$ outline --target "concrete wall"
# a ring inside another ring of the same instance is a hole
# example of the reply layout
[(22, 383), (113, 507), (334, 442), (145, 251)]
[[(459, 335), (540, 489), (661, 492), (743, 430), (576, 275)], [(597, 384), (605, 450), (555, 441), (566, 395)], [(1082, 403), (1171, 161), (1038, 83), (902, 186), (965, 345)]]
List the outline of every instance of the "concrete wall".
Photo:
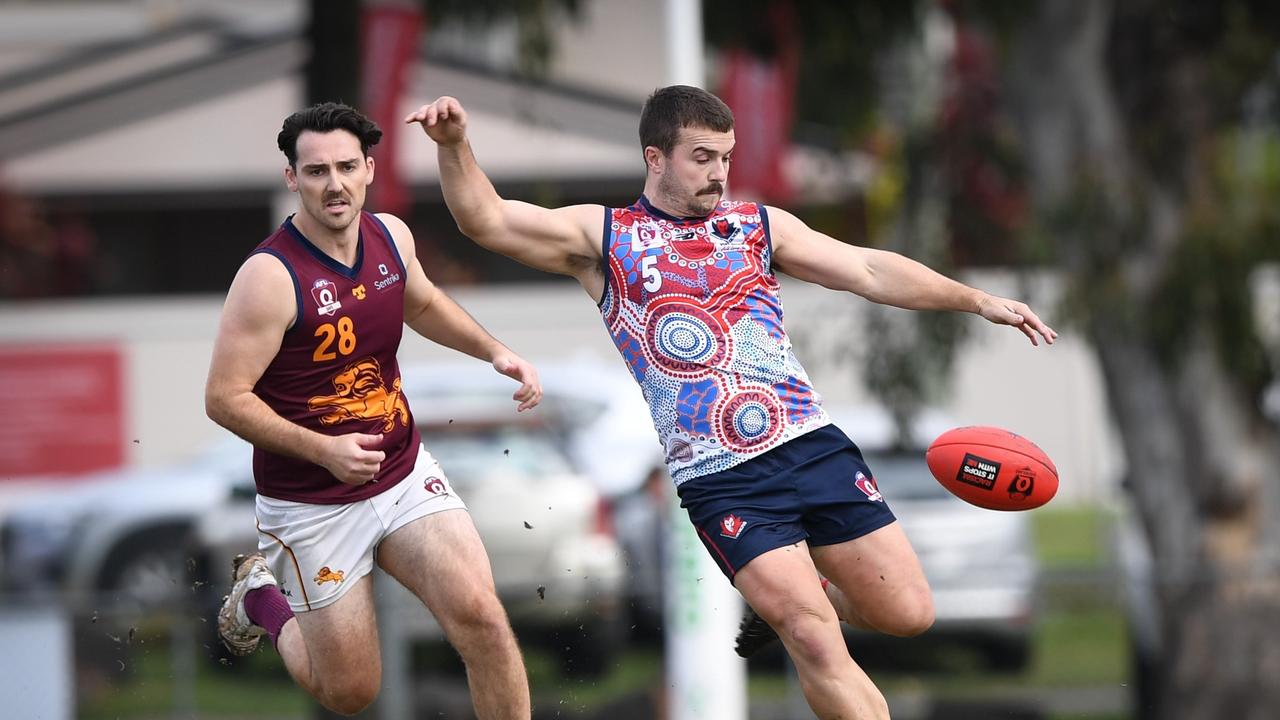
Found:
[[(99, 300), (0, 304), (0, 346), (33, 342), (105, 341), (118, 343), (124, 359), (127, 426), (127, 462), (143, 467), (177, 461), (196, 453), (220, 432), (203, 414), (203, 388), (222, 297), (183, 297), (151, 300)], [(942, 407), (956, 425), (991, 424), (1013, 429), (1035, 441), (1054, 459), (1062, 475), (1061, 499), (1076, 500), (1099, 496), (1112, 484), (1120, 467), (1095, 360), (1090, 348), (1057, 322), (1063, 337), (1052, 347), (1033, 348), (1019, 332), (971, 317), (969, 336), (955, 366), (951, 396)], [(498, 338), (537, 363), (594, 357), (608, 363), (622, 363), (603, 330), (593, 303), (575, 283), (568, 282), (522, 286), (456, 288), (450, 293)], [(864, 301), (784, 278), (787, 325), (801, 359), (828, 403), (848, 405), (873, 401), (861, 378), (859, 358), (832, 350), (840, 340), (857, 336)], [(976, 275), (965, 279), (990, 291), (1028, 298), (1052, 323), (1054, 287), (1050, 278), (1042, 276), (1023, 283), (1008, 275)], [(404, 362), (428, 361), (456, 357), (455, 353), (432, 344), (409, 332), (400, 352)]]

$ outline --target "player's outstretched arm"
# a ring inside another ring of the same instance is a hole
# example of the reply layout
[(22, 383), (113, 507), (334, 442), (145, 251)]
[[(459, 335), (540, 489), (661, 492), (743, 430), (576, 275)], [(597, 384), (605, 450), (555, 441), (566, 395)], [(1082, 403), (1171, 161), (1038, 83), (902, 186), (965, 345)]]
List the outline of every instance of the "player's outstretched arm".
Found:
[(1052, 345), (1058, 334), (1047, 325), (1023, 302), (995, 296), (945, 277), (920, 263), (896, 253), (850, 245), (813, 230), (793, 215), (783, 210), (768, 208), (774, 246), (774, 265), (783, 273), (833, 289), (849, 291), (875, 302), (913, 310), (944, 310), (973, 312), (994, 323), (1013, 326), (1025, 334), (1033, 345), (1038, 345), (1040, 337)]
[(411, 329), (429, 340), (492, 364), (495, 370), (521, 383), (512, 397), (518, 404), (517, 411), (534, 408), (541, 400), (542, 388), (535, 368), (492, 336), (468, 313), (426, 276), (416, 256), (415, 244), (410, 230), (400, 219), (388, 214), (378, 214), (392, 235), (402, 258), (407, 258), (404, 321)]
[(597, 205), (579, 205), (553, 209), (501, 198), (477, 163), (466, 135), (467, 114), (455, 98), (444, 96), (405, 117), (405, 123), (420, 124), (425, 132), (437, 145), (441, 184), (446, 202), (461, 231), (480, 245), (538, 269), (581, 278), (584, 272), (596, 272), (601, 258), (600, 240), (604, 208)]
[(296, 312), (292, 279), (283, 265), (271, 255), (258, 254), (250, 257), (238, 272), (228, 293), (214, 346), (205, 392), (206, 412), (211, 419), (258, 447), (271, 452), (310, 461), (325, 467), (341, 482), (358, 485), (372, 480), (386, 454), (376, 448), (382, 436), (353, 433), (337, 436), (323, 435), (288, 421), (270, 408), (253, 390), (279, 349), (284, 333), (293, 322)]

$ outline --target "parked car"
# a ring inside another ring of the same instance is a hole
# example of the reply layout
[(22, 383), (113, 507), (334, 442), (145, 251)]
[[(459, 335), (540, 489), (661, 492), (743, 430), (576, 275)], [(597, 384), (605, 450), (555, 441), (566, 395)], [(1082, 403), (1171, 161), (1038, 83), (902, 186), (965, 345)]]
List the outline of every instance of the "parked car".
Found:
[(889, 502), (919, 558), (934, 596), (935, 625), (915, 642), (959, 646), (976, 650), (990, 668), (1010, 671), (1023, 669), (1031, 658), (1033, 626), (1040, 569), (1033, 544), (1029, 514), (1020, 512), (1001, 512), (978, 508), (954, 497), (937, 482), (925, 464), (924, 449), (930, 440), (957, 424), (935, 412), (926, 412), (918, 419), (906, 449), (899, 446), (888, 414), (876, 408), (866, 407), (855, 410), (837, 408), (830, 411), (839, 426), (859, 445), (880, 489)]
[(956, 643), (976, 649), (993, 670), (1019, 670), (1025, 667), (1031, 658), (1032, 625), (1035, 612), (1038, 565), (1034, 555), (1028, 519), (1024, 514), (991, 511), (968, 505), (946, 492), (930, 475), (922, 453), (865, 452), (866, 458), (917, 554), (933, 594), (936, 621), (925, 637), (928, 641)]
[(229, 435), (187, 463), (147, 470), (114, 470), (63, 482), (13, 503), (0, 522), (0, 551), (3, 555), (0, 589), (11, 599), (36, 602), (57, 599), (75, 612), (93, 611), (139, 613), (175, 606), (191, 598), (192, 577), (189, 572), (190, 531), (200, 511), (229, 502), (236, 486), (252, 485), (249, 446)]
[[(1032, 543), (1030, 516), (1026, 513), (990, 511), (970, 505), (951, 495), (934, 479), (925, 462), (924, 449), (930, 440), (957, 424), (934, 410), (922, 414), (912, 428), (912, 438), (899, 439), (891, 417), (883, 408), (865, 405), (857, 407), (827, 407), (835, 422), (859, 446), (919, 558), (933, 592), (936, 621), (923, 637), (892, 644), (895, 649), (957, 647), (975, 651), (994, 670), (1020, 670), (1030, 661), (1040, 567)], [(627, 600), (634, 613), (633, 622), (647, 636), (660, 638), (664, 608), (662, 593), (663, 536), (670, 522), (687, 523), (684, 513), (669, 513), (673, 505), (667, 494), (671, 480), (658, 467), (641, 487), (614, 498), (616, 531), (629, 559)], [(881, 642), (884, 636), (850, 629), (847, 638), (856, 651)], [(889, 653), (871, 653), (891, 665)], [(782, 652), (764, 654), (780, 659)]]
[[(498, 593), (522, 642), (534, 642), (555, 651), (567, 673), (586, 674), (604, 670), (620, 643), (625, 626), (620, 595), (623, 587), (623, 558), (610, 529), (604, 503), (592, 485), (571, 466), (551, 428), (538, 421), (477, 419), (473, 404), (468, 418), (419, 418), (418, 423), (428, 446), (468, 508), (489, 554)], [(238, 502), (226, 503), (202, 517), (195, 529), (196, 545), (204, 551), (215, 571), (224, 571), (233, 555), (257, 548), (251, 490)], [(401, 618), (400, 633), (419, 641), (441, 640), (439, 629), (417, 600), (391, 581), (384, 586), (393, 601), (384, 606)]]
[[(584, 410), (575, 394), (546, 385), (545, 408), (518, 415), (510, 396), (516, 385), (480, 363), (406, 368), (403, 383), (425, 442), (469, 507), (491, 559), (498, 591), (522, 640), (545, 641), (557, 650), (567, 670), (585, 673), (603, 670), (625, 627), (620, 597), (624, 581), (624, 561), (611, 531), (606, 504), (593, 482), (576, 469), (566, 450), (575, 434), (571, 421)], [(80, 613), (128, 609), (141, 613), (194, 601), (208, 612), (224, 592), (232, 555), (256, 548), (250, 445), (230, 435), (190, 463), (154, 471), (124, 471), (101, 475), (27, 499), (5, 517), (1, 530), (5, 591), (32, 599), (57, 594)], [(414, 626), (421, 638), (432, 638), (432, 625)]]

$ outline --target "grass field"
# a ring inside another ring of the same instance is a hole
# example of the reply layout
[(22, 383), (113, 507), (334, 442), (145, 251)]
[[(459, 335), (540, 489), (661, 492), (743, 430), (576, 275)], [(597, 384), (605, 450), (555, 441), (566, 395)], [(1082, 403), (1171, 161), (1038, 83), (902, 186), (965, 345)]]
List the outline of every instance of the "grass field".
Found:
[[(1031, 699), (1054, 698), (1053, 706), (1070, 706), (1072, 697), (1106, 696), (1102, 711), (1068, 710), (1045, 719), (1118, 720), (1128, 715), (1114, 708), (1127, 680), (1127, 652), (1123, 620), (1111, 588), (1106, 540), (1109, 515), (1089, 508), (1046, 508), (1033, 514), (1037, 550), (1046, 570), (1043, 611), (1036, 624), (1034, 657), (1027, 672), (991, 676), (964, 656), (938, 658), (939, 668), (930, 672), (879, 670), (874, 677), (890, 697), (910, 697), (922, 694), (961, 702), (981, 698)], [(79, 683), (81, 697), (78, 716), (87, 720), (184, 717), (218, 720), (309, 718), (312, 712), (310, 699), (287, 678), (274, 652), (258, 652), (245, 666), (231, 671), (200, 661), (189, 693), (175, 692), (175, 672), (167, 638), (160, 634), (151, 637), (139, 636), (130, 655), (129, 680), (118, 683)], [(604, 714), (614, 716), (607, 706), (636, 702), (661, 685), (661, 651), (655, 647), (630, 649), (604, 677), (588, 680), (562, 678), (549, 657), (531, 651), (526, 659), (537, 707), (558, 709), (566, 717)], [(755, 712), (755, 708), (775, 707), (793, 691), (783, 672), (769, 671), (750, 675), (753, 720), (773, 720)]]

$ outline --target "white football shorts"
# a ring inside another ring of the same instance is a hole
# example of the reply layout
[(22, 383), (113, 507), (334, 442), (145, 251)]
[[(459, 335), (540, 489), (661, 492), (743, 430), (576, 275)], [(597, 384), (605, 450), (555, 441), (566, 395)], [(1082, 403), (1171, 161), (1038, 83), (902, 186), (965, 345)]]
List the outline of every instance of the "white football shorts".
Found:
[(373, 497), (348, 504), (311, 504), (258, 496), (256, 502), (259, 549), (266, 557), (283, 593), (295, 613), (322, 608), (336, 601), (360, 578), (372, 571), (376, 549), (381, 540), (412, 521), (444, 510), (466, 509), (466, 505), (451, 487), (438, 462), (421, 446), (413, 471), (393, 487)]

